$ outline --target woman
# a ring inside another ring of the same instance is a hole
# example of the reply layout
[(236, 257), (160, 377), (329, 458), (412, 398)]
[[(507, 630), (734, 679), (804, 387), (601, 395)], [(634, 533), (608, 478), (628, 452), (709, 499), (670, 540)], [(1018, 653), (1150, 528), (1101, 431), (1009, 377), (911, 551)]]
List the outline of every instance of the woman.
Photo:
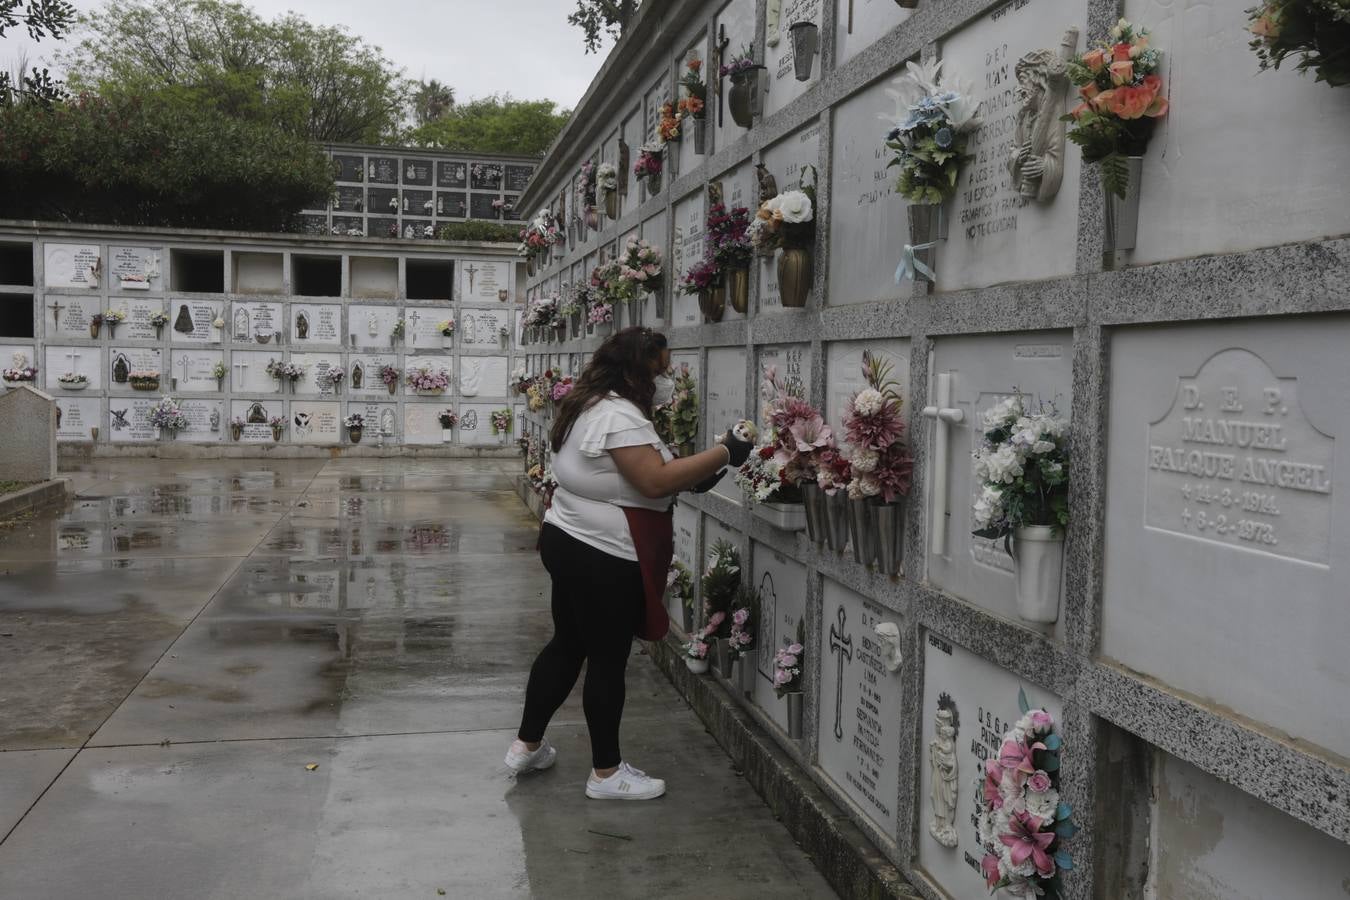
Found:
[(666, 785), (622, 761), (618, 735), (625, 695), (624, 675), (634, 635), (644, 629), (646, 597), (654, 584), (664, 585), (670, 558), (670, 516), (673, 494), (686, 489), (710, 490), (728, 465), (739, 466), (748, 456), (752, 445), (728, 433), (716, 447), (687, 458), (674, 459), (657, 434), (650, 418), (654, 406), (668, 401), (674, 385), (666, 375), (671, 359), (664, 336), (647, 328), (626, 328), (606, 340), (562, 403), (550, 435), (557, 486), (541, 532), (540, 554), (552, 581), (551, 602), (555, 633), (532, 666), (520, 730), (504, 761), (515, 772), (546, 769), (555, 763), (556, 752), (543, 737), (547, 724), (574, 687), (584, 661), (588, 665), (582, 702), (592, 745), (592, 768), (585, 795), (593, 799), (647, 800), (662, 796)]

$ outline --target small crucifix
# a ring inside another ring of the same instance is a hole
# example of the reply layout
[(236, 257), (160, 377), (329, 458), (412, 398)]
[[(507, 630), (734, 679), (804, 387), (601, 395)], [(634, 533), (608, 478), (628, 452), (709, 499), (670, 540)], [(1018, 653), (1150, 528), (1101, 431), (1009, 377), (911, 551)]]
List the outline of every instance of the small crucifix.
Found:
[[(719, 73), (724, 61), (726, 48), (730, 45), (730, 39), (726, 36), (725, 25), (719, 25), (719, 32), (714, 54), (714, 59), (709, 71), (710, 81), (712, 73)], [(717, 105), (718, 127), (724, 124), (722, 78), (719, 74), (714, 84), (714, 90), (717, 96)]]
[(54, 328), (59, 329), (59, 316), (60, 310), (68, 307), (59, 303), (59, 298), (57, 298), (48, 306), (53, 312)]
[(836, 686), (836, 704), (834, 726), (834, 734), (838, 742), (843, 740), (842, 718), (842, 705), (844, 666), (846, 660), (851, 662), (853, 657), (851, 635), (845, 636), (844, 631), (846, 614), (842, 604), (837, 611), (838, 627), (831, 625), (829, 634), (830, 652), (838, 654), (838, 664)]
[(185, 390), (188, 383), (189, 370), (191, 366), (191, 359), (186, 355), (182, 355), (178, 360), (181, 373), (180, 380)]
[(482, 270), (471, 263), (465, 267), (465, 271), (469, 279), (469, 290), (471, 296), (474, 292), (475, 275)]

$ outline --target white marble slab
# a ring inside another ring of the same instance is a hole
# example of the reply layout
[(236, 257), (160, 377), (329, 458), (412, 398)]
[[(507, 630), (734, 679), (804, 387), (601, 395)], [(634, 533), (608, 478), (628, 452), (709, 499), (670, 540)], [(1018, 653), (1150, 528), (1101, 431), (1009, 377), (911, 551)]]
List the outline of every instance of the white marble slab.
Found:
[(673, 287), (672, 325), (697, 325), (702, 319), (698, 306), (698, 295), (686, 295), (679, 292), (679, 286), (686, 272), (701, 260), (704, 252), (705, 212), (705, 195), (700, 191), (681, 199), (674, 207), (674, 229), (672, 240), (671, 274)]
[[(82, 339), (90, 339), (90, 323), (93, 316), (102, 312), (102, 298), (93, 294), (86, 296), (62, 294), (50, 294), (45, 297), (43, 313), (43, 331), (48, 340), (65, 338)], [(60, 309), (53, 309), (54, 304)], [(101, 328), (100, 337), (104, 333)]]
[(382, 430), (389, 436), (397, 434), (397, 406), (394, 402), (382, 403), (370, 401), (349, 401), (346, 406), (347, 415), (354, 413), (364, 416), (364, 431), (363, 440), (378, 438)]
[(502, 260), (466, 260), (458, 263), (459, 298), (462, 302), (471, 304), (502, 303), (500, 292), (506, 291), (508, 300), (514, 293), (514, 262)]
[[(807, 573), (803, 565), (763, 545), (755, 545), (751, 583), (761, 591), (760, 629), (756, 637), (757, 652), (755, 658), (757, 673), (752, 701), (762, 709), (786, 732), (787, 726), (786, 700), (778, 698), (772, 684), (774, 652), (795, 642), (798, 623), (805, 621)], [(708, 548), (714, 538), (721, 536), (710, 524), (708, 531)], [(805, 660), (804, 665), (809, 668), (810, 662)]]
[[(170, 356), (170, 368), (173, 378), (177, 379), (177, 391), (216, 391), (218, 387), (214, 374), (214, 366), (225, 358), (221, 351), (181, 349), (174, 349)], [(219, 385), (223, 388), (230, 384), (228, 375)]]
[(110, 398), (108, 404), (109, 411), (108, 436), (113, 443), (143, 443), (158, 441), (158, 429), (149, 423), (149, 410), (157, 403), (157, 399), (127, 396)]
[(96, 269), (105, 268), (100, 246), (96, 244), (46, 243), (44, 247), (44, 284), (48, 289), (61, 288), (77, 288), (98, 289), (104, 284), (104, 278)]
[(306, 367), (306, 375), (295, 383), (294, 394), (298, 397), (322, 397), (329, 398), (345, 394), (347, 385), (345, 376), (336, 393), (330, 384), (320, 384), (321, 375), (332, 369), (343, 369), (342, 354), (335, 353), (291, 353), (290, 362)]
[(767, 367), (773, 367), (787, 389), (795, 395), (809, 400), (811, 388), (810, 378), (811, 372), (811, 361), (810, 344), (795, 344), (779, 346), (764, 346), (759, 349), (759, 377), (762, 381)]
[[(826, 387), (824, 416), (840, 444), (844, 444), (843, 417), (848, 400), (867, 385), (861, 370), (863, 352), (869, 350), (892, 365), (891, 378), (899, 384), (897, 390), (908, 402), (909, 394), (909, 341), (905, 339), (837, 342), (826, 345)], [(902, 408), (902, 416), (907, 416), (911, 410)], [(915, 435), (909, 435), (912, 445), (915, 439)]]
[(118, 340), (156, 340), (163, 336), (162, 332), (158, 333), (150, 321), (151, 315), (164, 311), (164, 303), (162, 299), (132, 295), (113, 299), (109, 305), (110, 309), (123, 313), (126, 318), (116, 327), (116, 335)]
[[(766, 40), (775, 42), (766, 49), (768, 69), (769, 89), (765, 99), (766, 114), (772, 115), (802, 95), (819, 80), (821, 73), (821, 49), (825, 43), (821, 29), (824, 0), (779, 0), (781, 9), (779, 28), (774, 34), (766, 35)], [(796, 22), (810, 22), (817, 26), (817, 50), (814, 56), (809, 81), (798, 81), (796, 77), (794, 49), (789, 27)]]
[(271, 359), (282, 360), (283, 354), (276, 352), (235, 350), (231, 352), (229, 362), (231, 371), (229, 381), (233, 392), (253, 394), (281, 394), (278, 382), (267, 373), (266, 368)]
[(459, 410), (461, 418), (457, 431), (457, 437), (460, 442), (468, 446), (507, 446), (514, 438), (513, 434), (492, 434), (490, 415), (494, 411), (507, 408), (506, 403), (494, 404), (475, 403), (462, 405)]
[[(727, 430), (744, 418), (758, 418), (757, 401), (746, 396), (745, 378), (746, 366), (746, 351), (741, 348), (713, 348), (708, 351), (708, 372), (704, 401), (703, 432), (709, 440)], [(713, 491), (737, 502), (743, 502), (744, 492), (734, 483), (734, 473), (728, 472)]]
[(95, 397), (82, 397), (75, 395), (56, 396), (57, 407), (60, 412), (57, 434), (58, 441), (88, 441), (92, 439), (92, 431), (102, 428), (102, 401)]
[(394, 325), (401, 317), (401, 311), (396, 306), (379, 306), (354, 304), (348, 308), (348, 326), (350, 347), (393, 349), (392, 338)]
[[(244, 419), (245, 423), (240, 441), (244, 443), (274, 443), (272, 430), (267, 422), (273, 417), (287, 418), (287, 405), (280, 397), (259, 397), (255, 399), (232, 399), (230, 405), (230, 421), (237, 417)], [(289, 427), (282, 435), (282, 443), (291, 438)]]
[(463, 398), (481, 397), (488, 398), (507, 397), (508, 361), (507, 357), (478, 357), (464, 356), (459, 359), (458, 395)]
[[(717, 14), (714, 25), (713, 34), (720, 37), (724, 35), (727, 43), (721, 63), (725, 63), (735, 56), (742, 55), (746, 47), (753, 47), (756, 37), (756, 0), (730, 0)], [(709, 136), (715, 140), (714, 147), (720, 150), (743, 138), (748, 132), (733, 120), (728, 106), (727, 95), (732, 84), (729, 78), (722, 80), (722, 100), (723, 114), (719, 123), (717, 103), (711, 85), (708, 93), (709, 105)], [(714, 67), (708, 67), (710, 81), (718, 78)], [(755, 53), (755, 63), (764, 63), (763, 54)]]
[(113, 245), (109, 249), (109, 289), (113, 292), (160, 292), (163, 288), (162, 270), (163, 262), (163, 249), (158, 247), (124, 246)]
[(455, 311), (451, 305), (436, 307), (411, 307), (405, 310), (405, 344), (409, 352), (425, 352), (429, 350), (447, 349), (453, 345), (453, 338), (447, 339), (442, 336), (437, 326), (441, 322), (455, 317)]
[[(219, 300), (188, 300), (180, 298), (172, 298), (167, 309), (170, 318), (169, 327), (173, 344), (197, 344), (218, 343), (222, 341), (225, 330), (215, 327), (214, 322), (226, 316), (226, 304)], [(227, 330), (230, 322), (225, 320)]]
[(117, 376), (120, 370), (124, 369), (128, 376), (131, 371), (154, 372), (161, 374), (161, 391), (166, 393), (175, 389), (171, 380), (172, 374), (163, 370), (163, 351), (157, 348), (135, 348), (116, 345), (109, 349), (107, 361), (107, 383), (112, 390), (132, 390), (129, 377), (119, 382)]
[(508, 309), (485, 310), (465, 309), (457, 323), (455, 340), (465, 347), (506, 349), (506, 343), (500, 338), (500, 328), (510, 325), (512, 314)]
[(323, 345), (339, 345), (343, 344), (342, 306), (337, 304), (324, 304), (292, 303), (290, 307), (290, 333), (292, 343), (301, 346), (316, 344)]
[(836, 65), (841, 65), (891, 30), (908, 19), (913, 14), (913, 10), (899, 8), (893, 0), (835, 0), (837, 5), (835, 41), (836, 51)]
[(87, 390), (99, 390), (105, 382), (103, 376), (102, 353), (99, 347), (57, 346), (47, 345), (45, 349), (45, 359), (38, 376), (46, 391), (54, 396), (64, 393), (73, 393), (62, 389), (59, 384), (59, 377), (65, 373), (84, 374), (89, 380)]
[[(814, 166), (819, 170), (819, 141), (823, 126), (814, 123), (766, 149), (763, 159), (764, 166), (773, 177), (779, 191), (799, 189), (807, 166)], [(777, 277), (777, 254), (771, 258), (758, 258), (759, 274), (758, 301), (760, 312), (781, 310), (781, 300)], [(759, 199), (758, 186), (751, 198), (757, 203)]]
[(335, 401), (324, 401), (311, 399), (307, 397), (298, 397), (291, 401), (289, 412), (289, 441), (301, 444), (336, 444), (341, 442), (343, 431), (342, 424), (342, 403)]
[(274, 346), (282, 342), (286, 333), (285, 306), (276, 302), (235, 302), (231, 309), (228, 324), (231, 342)]
[(197, 443), (207, 443), (218, 442), (228, 430), (228, 423), (224, 416), (224, 402), (220, 400), (192, 399), (179, 399), (178, 404), (188, 422), (187, 428), (179, 431), (176, 439)]

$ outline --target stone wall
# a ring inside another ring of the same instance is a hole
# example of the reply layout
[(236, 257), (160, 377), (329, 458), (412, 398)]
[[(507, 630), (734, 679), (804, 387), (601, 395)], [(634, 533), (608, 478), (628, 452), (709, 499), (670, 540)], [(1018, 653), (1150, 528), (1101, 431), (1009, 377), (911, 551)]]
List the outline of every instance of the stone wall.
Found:
[[(718, 537), (739, 546), (748, 578), (766, 591), (770, 650), (805, 623), (807, 716), (803, 739), (788, 738), (785, 708), (769, 687), (766, 651), (747, 708), (928, 898), (987, 898), (973, 822), (981, 768), (1018, 712), (1018, 690), (1062, 722), (1064, 795), (1083, 830), (1069, 844), (1077, 867), (1064, 878), (1068, 897), (1334, 897), (1350, 882), (1350, 719), (1344, 698), (1350, 506), (1338, 488), (1350, 483), (1350, 459), (1334, 447), (1350, 430), (1350, 388), (1343, 353), (1350, 334), (1350, 185), (1341, 172), (1350, 128), (1350, 94), (1287, 71), (1258, 74), (1241, 5), (1097, 0), (923, 1), (911, 12), (888, 0), (685, 0), (644, 5), (521, 200), (524, 208), (552, 207), (568, 233), (528, 280), (529, 298), (561, 294), (636, 234), (663, 248), (669, 266), (664, 291), (620, 312), (621, 322), (660, 325), (701, 384), (703, 442), (756, 409), (760, 367), (770, 361), (793, 376), (836, 428), (866, 348), (891, 358), (899, 376), (916, 463), (898, 578), (767, 524), (729, 479), (709, 495), (682, 497), (676, 512), (678, 556), (697, 573)], [(1151, 28), (1172, 102), (1142, 161), (1137, 245), (1105, 253), (1099, 171), (1067, 146), (1060, 192), (1047, 202), (1020, 202), (1005, 165), (1019, 107), (1014, 65), (1032, 49), (1058, 50), (1072, 28), (1080, 52), (1123, 15)], [(1060, 605), (1053, 625), (1019, 618), (1010, 559), (999, 544), (970, 535), (976, 481), (969, 458), (982, 412), (1016, 390), (1071, 417), (1071, 510)], [(772, 260), (752, 267), (749, 309), (712, 323), (671, 287), (700, 251), (710, 183), (732, 204), (755, 207), (760, 163), (786, 189), (812, 164), (819, 173), (814, 285), (806, 309), (784, 309)], [(936, 59), (972, 83), (987, 112), (930, 261), (936, 282), (894, 279), (907, 244), (919, 244), (887, 165), (884, 136), (899, 113), (890, 82), (912, 58)], [(704, 154), (689, 139), (667, 146), (661, 190), (627, 181), (612, 219), (578, 209), (575, 188), (582, 161), (635, 158), (686, 61), (745, 46), (769, 66), (763, 112), (744, 130), (711, 98)], [(957, 847), (934, 840), (931, 752), (939, 703), (957, 708)], [(601, 338), (584, 336), (559, 347), (527, 347), (531, 371), (577, 372)], [(818, 25), (821, 50), (806, 81), (795, 80), (787, 25), (808, 19)], [(880, 668), (871, 626), (881, 621), (899, 625), (904, 661), (895, 675)], [(937, 404), (942, 383), (962, 421), (941, 426), (920, 412)], [(528, 425), (540, 447), (549, 420), (540, 412)], [(946, 459), (936, 459), (937, 430), (946, 429)], [(1270, 439), (1233, 437), (1250, 425)]]
[[(353, 413), (364, 416), (364, 447), (440, 447), (507, 452), (515, 436), (491, 434), (491, 412), (514, 407), (507, 380), (517, 363), (520, 307), (514, 248), (497, 244), (466, 244), (155, 230), (131, 232), (105, 227), (39, 227), (0, 222), (0, 361), (7, 370), (22, 361), (38, 367), (37, 385), (55, 396), (61, 413), (58, 439), (67, 444), (86, 442), (118, 452), (159, 448), (168, 438), (149, 423), (149, 409), (164, 395), (177, 399), (190, 423), (175, 440), (219, 449), (287, 445), (316, 451), (353, 444), (344, 420)], [(418, 393), (406, 380), (407, 371), (423, 368), (450, 376), (449, 389)], [(272, 361), (297, 365), (304, 372), (294, 383), (274, 380), (266, 371)], [(461, 416), (458, 426), (444, 433), (437, 416), (449, 406)], [(385, 365), (401, 373), (392, 391), (380, 380)], [(453, 317), (455, 335), (444, 339), (436, 326)], [(279, 442), (267, 422), (276, 416), (286, 423)], [(236, 434), (230, 423), (237, 418), (246, 423)], [(110, 328), (109, 312), (125, 318)], [(95, 315), (106, 321), (91, 329)]]

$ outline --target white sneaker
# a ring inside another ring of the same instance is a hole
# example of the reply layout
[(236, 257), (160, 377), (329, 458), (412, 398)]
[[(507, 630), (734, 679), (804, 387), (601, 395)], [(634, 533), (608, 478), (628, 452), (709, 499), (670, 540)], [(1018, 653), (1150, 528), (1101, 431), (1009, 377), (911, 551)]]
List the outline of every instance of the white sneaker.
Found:
[(616, 772), (607, 778), (601, 779), (592, 771), (586, 784), (586, 796), (591, 799), (604, 800), (647, 800), (662, 797), (667, 787), (662, 779), (649, 777), (643, 772), (625, 763), (621, 763)]
[(523, 741), (518, 739), (513, 742), (506, 755), (504, 761), (506, 766), (517, 773), (534, 770), (545, 770), (552, 766), (556, 760), (556, 750), (544, 738), (536, 750), (530, 751)]

